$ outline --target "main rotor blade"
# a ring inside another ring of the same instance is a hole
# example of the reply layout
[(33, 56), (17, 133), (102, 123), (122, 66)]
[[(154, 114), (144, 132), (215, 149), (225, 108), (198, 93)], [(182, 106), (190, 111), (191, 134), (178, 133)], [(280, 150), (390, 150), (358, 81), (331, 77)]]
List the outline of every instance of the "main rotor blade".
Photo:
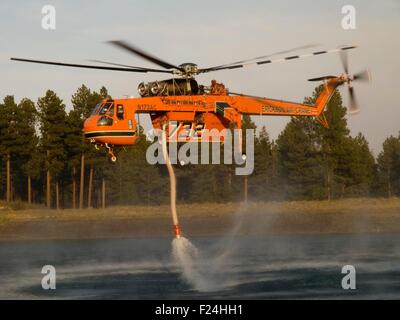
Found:
[(336, 76), (328, 75), (326, 76), (325, 76), (314, 78), (308, 79), (308, 81), (314, 82), (318, 81), (322, 81), (331, 79), (336, 78)]
[(122, 64), (110, 62), (100, 60), (92, 59), (88, 61), (94, 62), (106, 64), (117, 66), (125, 67), (134, 69), (143, 70), (149, 72), (153, 72), (168, 73), (172, 73), (172, 71), (166, 70), (156, 69), (141, 67), (134, 66)]
[[(17, 61), (33, 63), (44, 64), (60, 66), (74, 67), (78, 68), (97, 69), (104, 70), (119, 71), (132, 72), (136, 72), (143, 73), (150, 72), (150, 70), (142, 69), (125, 68), (113, 67), (100, 66), (92, 65), (74, 64), (58, 62), (47, 61), (18, 58), (10, 58), (10, 60)], [(158, 72), (160, 71), (156, 71), (154, 72)]]
[(332, 53), (339, 52), (356, 48), (356, 46), (345, 46), (347, 47), (342, 47), (328, 50), (320, 51), (299, 55), (289, 56), (277, 59), (271, 60), (273, 59), (258, 61), (235, 65), (223, 67), (208, 68), (204, 69), (199, 69), (199, 73), (203, 73), (222, 70), (230, 69), (234, 69), (241, 68), (252, 65), (260, 65), (291, 60), (298, 59), (315, 56), (319, 55)]
[(246, 63), (256, 61), (254, 60), (259, 60), (282, 54), (286, 54), (290, 52), (296, 51), (310, 48), (315, 47), (318, 45), (313, 45), (309, 44), (311, 45), (306, 45), (282, 51), (280, 51), (266, 55), (244, 60), (233, 62), (217, 66), (206, 68), (207, 69), (212, 69), (226, 67), (234, 65)]
[(179, 67), (164, 61), (141, 50), (126, 43), (122, 41), (116, 40), (118, 41), (109, 41), (109, 43), (125, 50), (129, 52), (139, 56), (160, 66), (167, 69), (177, 69), (183, 71), (183, 69), (179, 68)]

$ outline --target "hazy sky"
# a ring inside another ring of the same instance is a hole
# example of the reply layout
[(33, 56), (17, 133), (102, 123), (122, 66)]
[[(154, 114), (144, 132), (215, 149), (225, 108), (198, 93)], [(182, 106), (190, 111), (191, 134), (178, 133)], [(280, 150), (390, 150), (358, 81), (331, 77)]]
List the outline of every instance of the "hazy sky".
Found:
[[(155, 66), (106, 44), (105, 41), (120, 39), (130, 42), (174, 64), (193, 62), (202, 67), (216, 65), (270, 53), (308, 44), (320, 44), (322, 49), (334, 48), (345, 44), (357, 44), (359, 48), (350, 52), (350, 70), (355, 72), (368, 68), (372, 71), (373, 80), (372, 84), (355, 83), (357, 97), (363, 112), (348, 119), (352, 134), (363, 133), (370, 142), (375, 154), (381, 150), (381, 144), (388, 135), (398, 135), (400, 128), (400, 87), (399, 83), (400, 63), (400, 0), (366, 1), (347, 0), (343, 1), (291, 1), (287, 0), (271, 1), (242, 0), (160, 1), (59, 1), (49, 0), (43, 1), (1, 0), (0, 5), (1, 18), (0, 23), (0, 98), (12, 93), (18, 99), (29, 97), (35, 101), (49, 88), (55, 91), (70, 109), (70, 97), (82, 83), (97, 91), (103, 84), (108, 88), (113, 97), (137, 96), (136, 89), (139, 82), (165, 78), (162, 74), (150, 75), (97, 70), (78, 69), (13, 62), (8, 59), (12, 56), (79, 63), (86, 63), (88, 59), (97, 59), (142, 66)], [(339, 57), (334, 54), (294, 61), (214, 73), (197, 77), (198, 81), (207, 84), (214, 78), (224, 83), (232, 91), (298, 101), (312, 93), (315, 83), (306, 82), (307, 78), (330, 74), (342, 73)], [(266, 125), (272, 138), (276, 138), (289, 120), (284, 117), (254, 117), (258, 125)], [(56, 30), (46, 31), (41, 28), (41, 9), (47, 3), (56, 7)], [(356, 7), (356, 30), (343, 30), (341, 26), (341, 7), (347, 3)], [(342, 89), (344, 102), (347, 103), (347, 92)]]

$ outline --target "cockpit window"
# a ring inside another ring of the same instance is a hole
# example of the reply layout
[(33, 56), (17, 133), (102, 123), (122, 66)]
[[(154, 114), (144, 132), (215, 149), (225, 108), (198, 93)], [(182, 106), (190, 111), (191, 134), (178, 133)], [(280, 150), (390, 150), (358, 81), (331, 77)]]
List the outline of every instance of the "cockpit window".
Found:
[(123, 120), (124, 118), (124, 106), (120, 104), (118, 104), (117, 107), (117, 117), (119, 120)]
[(105, 116), (101, 116), (103, 117), (100, 117), (97, 123), (98, 126), (112, 126), (113, 122), (113, 119), (109, 117)]
[[(101, 106), (99, 114), (102, 115), (104, 115), (110, 107), (113, 104), (111, 103), (106, 103)], [(112, 112), (113, 114), (113, 111)]]
[(98, 113), (101, 106), (101, 103), (98, 103), (93, 110), (91, 114), (92, 115), (94, 115)]

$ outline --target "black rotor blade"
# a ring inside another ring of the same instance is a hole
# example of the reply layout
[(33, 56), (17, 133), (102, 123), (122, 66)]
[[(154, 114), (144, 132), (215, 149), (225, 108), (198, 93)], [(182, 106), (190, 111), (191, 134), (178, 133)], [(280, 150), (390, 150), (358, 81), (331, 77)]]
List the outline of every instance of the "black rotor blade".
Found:
[(288, 56), (281, 58), (270, 60), (272, 59), (251, 62), (235, 65), (230, 65), (221, 67), (217, 67), (201, 69), (198, 70), (199, 73), (204, 73), (223, 70), (232, 69), (236, 69), (245, 67), (251, 65), (256, 65), (271, 64), (271, 63), (287, 61), (292, 60), (315, 56), (325, 54), (344, 51), (356, 48), (355, 46), (345, 46), (347, 47), (342, 47), (328, 50), (318, 51), (310, 53), (300, 55), (296, 55)]
[(109, 43), (141, 57), (162, 67), (168, 69), (177, 69), (183, 71), (183, 69), (179, 68), (179, 67), (164, 61), (141, 50), (141, 49), (136, 48), (122, 41), (116, 40), (118, 41), (109, 41)]
[(353, 75), (353, 79), (359, 81), (366, 81), (366, 82), (370, 81), (371, 77), (370, 76), (370, 72), (368, 70), (364, 70), (364, 71), (359, 72)]
[(307, 80), (313, 82), (317, 81), (321, 81), (331, 79), (336, 78), (336, 76), (328, 75), (329, 76), (325, 76), (314, 78), (309, 79)]
[(134, 69), (143, 70), (147, 72), (153, 72), (168, 73), (172, 73), (172, 71), (166, 70), (156, 69), (141, 67), (134, 66), (122, 64), (110, 62), (99, 60), (93, 59), (95, 60), (90, 60), (88, 61), (94, 62), (106, 64), (117, 66), (125, 67)]
[(235, 65), (246, 63), (271, 57), (278, 55), (290, 53), (291, 52), (310, 48), (318, 46), (314, 44), (313, 45), (309, 44), (311, 45), (306, 45), (282, 51), (280, 51), (266, 55), (244, 60), (234, 62), (216, 66), (212, 67), (206, 68), (203, 70), (213, 69), (217, 69), (230, 66)]
[(351, 114), (355, 114), (359, 112), (360, 110), (357, 103), (353, 87), (349, 87), (349, 97), (350, 101), (349, 106), (349, 113)]
[[(74, 64), (58, 62), (47, 61), (18, 58), (10, 58), (10, 60), (17, 61), (33, 63), (44, 64), (60, 66), (73, 67), (79, 68), (96, 69), (104, 70), (119, 71), (132, 72), (136, 72), (143, 73), (150, 72), (150, 70), (142, 69), (125, 68), (113, 67), (100, 66), (92, 65)], [(154, 72), (158, 72), (160, 71), (156, 71)]]

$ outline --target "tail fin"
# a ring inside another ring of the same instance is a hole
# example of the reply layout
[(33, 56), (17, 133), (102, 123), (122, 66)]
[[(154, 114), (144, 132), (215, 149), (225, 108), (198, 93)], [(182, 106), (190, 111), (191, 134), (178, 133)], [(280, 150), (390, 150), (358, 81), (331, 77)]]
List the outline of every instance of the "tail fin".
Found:
[(339, 77), (331, 76), (323, 76), (325, 77), (321, 77), (308, 80), (311, 81), (324, 81), (324, 88), (316, 99), (315, 106), (317, 109), (317, 115), (320, 116), (324, 111), (326, 106), (329, 102), (333, 95), (337, 87), (343, 84), (343, 80)]

